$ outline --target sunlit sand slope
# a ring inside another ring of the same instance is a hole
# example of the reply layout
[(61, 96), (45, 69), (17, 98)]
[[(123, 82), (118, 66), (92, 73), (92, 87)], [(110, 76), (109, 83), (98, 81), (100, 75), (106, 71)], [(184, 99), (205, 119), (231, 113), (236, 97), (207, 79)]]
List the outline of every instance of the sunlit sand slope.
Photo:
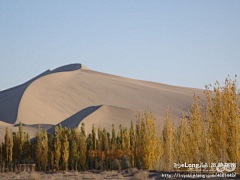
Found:
[[(129, 125), (131, 120), (136, 120), (137, 109), (141, 110), (150, 109), (158, 116), (163, 117), (166, 111), (166, 108), (170, 107), (171, 113), (177, 120), (182, 114), (187, 112), (192, 101), (193, 93), (202, 96), (202, 90), (197, 89), (173, 86), (157, 83), (131, 79), (113, 75), (93, 71), (80, 64), (72, 64), (46, 71), (38, 76), (19, 86), (0, 92), (0, 121), (11, 124), (18, 124), (21, 122), (26, 125), (30, 125), (45, 124), (56, 125), (60, 123), (64, 126), (72, 128), (80, 125), (79, 123), (84, 122), (88, 132), (94, 122), (96, 127), (100, 125), (109, 129), (114, 122), (116, 127), (120, 124), (124, 125)], [(33, 127), (29, 126), (30, 130)], [(52, 130), (46, 127), (46, 129)]]
[(143, 110), (148, 108), (158, 115), (164, 115), (167, 107), (171, 107), (171, 112), (173, 116), (180, 117), (182, 112), (186, 112), (192, 100), (193, 92), (200, 94), (202, 90), (187, 88), (173, 86), (157, 83), (135, 80), (116, 76), (83, 69), (76, 70), (50, 74), (40, 78), (33, 82), (26, 90), (20, 102), (18, 115), (16, 123), (22, 122), (26, 124), (34, 124), (38, 123), (49, 124), (57, 124), (61, 122), (80, 111), (90, 106), (107, 105), (132, 109), (138, 109)]

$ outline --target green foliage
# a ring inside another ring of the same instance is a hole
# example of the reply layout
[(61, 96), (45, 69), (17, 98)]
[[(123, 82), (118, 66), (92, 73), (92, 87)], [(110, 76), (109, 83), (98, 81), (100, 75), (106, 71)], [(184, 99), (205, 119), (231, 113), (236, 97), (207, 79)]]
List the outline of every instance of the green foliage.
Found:
[(172, 166), (174, 162), (174, 146), (175, 134), (174, 125), (172, 121), (172, 118), (168, 109), (166, 115), (166, 120), (164, 126), (162, 134), (163, 140), (163, 153), (164, 151), (163, 157), (163, 161), (165, 165), (165, 169), (164, 170), (168, 171), (172, 171)]
[(54, 151), (55, 161), (54, 165), (55, 163), (55, 169), (58, 170), (59, 170), (59, 165), (61, 154), (61, 144), (60, 137), (61, 139), (60, 134), (61, 132), (59, 127), (57, 125), (54, 129), (53, 140), (53, 145)]
[(96, 150), (96, 130), (94, 126), (94, 123), (92, 126), (92, 141), (93, 147), (92, 145), (92, 150)]
[(68, 166), (69, 152), (69, 144), (68, 139), (66, 133), (63, 140), (63, 157), (64, 169), (67, 170), (68, 170)]

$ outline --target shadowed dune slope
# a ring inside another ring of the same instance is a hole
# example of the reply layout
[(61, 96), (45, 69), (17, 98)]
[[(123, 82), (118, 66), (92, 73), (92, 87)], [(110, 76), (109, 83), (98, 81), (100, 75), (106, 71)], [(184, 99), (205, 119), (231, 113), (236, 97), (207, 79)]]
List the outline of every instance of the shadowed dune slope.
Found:
[(50, 74), (59, 72), (72, 71), (80, 69), (88, 69), (87, 67), (83, 66), (80, 64), (69, 64), (71, 65), (66, 65), (55, 69), (53, 70), (48, 70), (42, 73), (26, 82), (18, 86), (5, 90), (0, 92), (0, 120), (9, 123), (14, 124), (17, 118), (19, 106), (20, 102), (25, 91), (31, 83), (38, 79), (42, 77)]
[(25, 83), (15, 87), (5, 90), (0, 92), (0, 120), (5, 121), (3, 122), (11, 123), (11, 124), (15, 123), (17, 117), (19, 104), (24, 93), (28, 86), (35, 80), (50, 73), (49, 69), (41, 74), (30, 80)]
[(123, 108), (105, 105), (102, 106), (94, 112), (85, 118), (83, 120), (79, 125), (79, 130), (82, 123), (86, 124), (85, 125), (86, 133), (90, 133), (92, 130), (92, 125), (93, 123), (96, 129), (99, 127), (99, 126), (106, 129), (109, 132), (111, 132), (112, 128), (112, 124), (114, 124), (117, 133), (119, 129), (119, 125), (121, 125), (124, 127), (129, 127), (132, 120), (134, 123), (137, 119), (136, 114), (137, 116), (137, 110), (127, 109), (129, 108)]
[(187, 112), (192, 101), (193, 91), (200, 95), (202, 94), (202, 90), (173, 86), (157, 83), (130, 79), (83, 69), (78, 70), (50, 74), (34, 81), (26, 90), (21, 100), (19, 107), (19, 111), (16, 123), (33, 124), (39, 123), (44, 124), (51, 124), (55, 125), (63, 121), (82, 110), (88, 107), (99, 105), (106, 105), (125, 108), (145, 110), (147, 107), (159, 116), (164, 115), (167, 107), (171, 107), (171, 112), (173, 116), (180, 117), (182, 112)]
[[(87, 108), (86, 108), (82, 110), (75, 114), (63, 121), (58, 124), (57, 123), (57, 127), (60, 123), (63, 129), (64, 128), (70, 128), (72, 129), (76, 127), (78, 128), (81, 121), (89, 115), (93, 113), (95, 111), (101, 107), (102, 106), (92, 106)], [(51, 128), (47, 131), (50, 133), (53, 133), (54, 132), (54, 128), (55, 126)]]
[[(61, 124), (62, 128), (66, 127), (71, 129), (77, 127), (80, 131), (81, 124), (84, 123), (85, 125), (85, 129), (87, 134), (91, 132), (92, 128), (93, 123), (94, 124), (96, 128), (100, 126), (110, 132), (112, 128), (112, 124), (114, 124), (116, 128), (117, 132), (120, 124), (124, 127), (130, 125), (131, 121), (135, 122), (138, 119), (135, 117), (137, 113), (137, 110), (132, 110), (127, 108), (123, 108), (105, 105), (102, 105), (98, 106), (92, 106), (84, 109), (80, 111), (72, 116), (61, 122), (57, 125)], [(54, 127), (53, 127), (48, 130), (49, 134), (54, 132)]]

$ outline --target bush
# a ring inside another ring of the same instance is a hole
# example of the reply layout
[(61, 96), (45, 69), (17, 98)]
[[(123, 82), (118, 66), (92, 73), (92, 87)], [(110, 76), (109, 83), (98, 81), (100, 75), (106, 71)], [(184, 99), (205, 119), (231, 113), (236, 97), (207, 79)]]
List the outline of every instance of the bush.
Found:
[(112, 162), (112, 169), (115, 170), (119, 170), (120, 172), (121, 168), (121, 160), (117, 159), (114, 159)]
[(122, 158), (122, 169), (126, 169), (131, 168), (131, 165), (129, 156), (128, 156), (124, 154)]

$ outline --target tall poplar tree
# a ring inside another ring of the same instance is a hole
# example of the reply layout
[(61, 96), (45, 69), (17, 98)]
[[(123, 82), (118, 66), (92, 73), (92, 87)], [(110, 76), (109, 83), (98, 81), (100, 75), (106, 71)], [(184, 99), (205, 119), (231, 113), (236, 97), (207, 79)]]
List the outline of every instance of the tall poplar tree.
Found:
[(94, 126), (94, 123), (92, 126), (92, 141), (93, 145), (92, 150), (96, 150), (96, 130)]
[(41, 149), (42, 147), (41, 160), (42, 170), (45, 171), (47, 170), (48, 160), (48, 139), (47, 132), (46, 130), (42, 130), (41, 135)]
[(54, 151), (55, 157), (55, 167), (58, 172), (59, 169), (59, 164), (61, 156), (61, 148), (60, 133), (60, 129), (57, 125), (54, 129), (53, 140)]
[(67, 135), (65, 134), (63, 141), (63, 156), (64, 170), (68, 170), (68, 166), (69, 152), (69, 144)]
[(164, 152), (163, 154), (164, 166), (166, 171), (171, 171), (173, 167), (174, 159), (174, 136), (175, 131), (174, 129), (174, 125), (172, 121), (172, 117), (171, 117), (169, 109), (167, 109), (166, 115), (166, 119), (164, 123), (163, 134), (163, 148)]
[(5, 139), (5, 147), (6, 161), (7, 166), (8, 165), (9, 159), (9, 154), (10, 144), (9, 131), (7, 127), (6, 126)]

